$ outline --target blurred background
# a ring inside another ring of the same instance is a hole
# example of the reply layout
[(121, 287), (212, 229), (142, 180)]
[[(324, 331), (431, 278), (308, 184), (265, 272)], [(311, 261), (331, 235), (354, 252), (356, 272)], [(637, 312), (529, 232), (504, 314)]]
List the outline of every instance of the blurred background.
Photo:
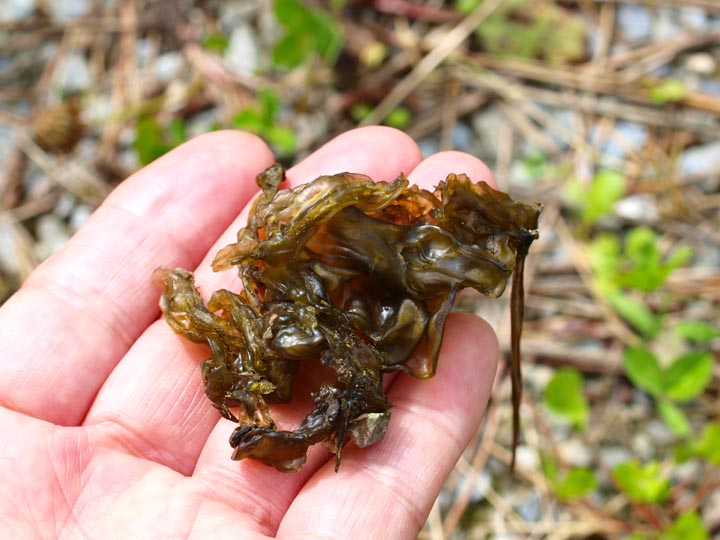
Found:
[[(450, 148), (480, 157), (495, 171), (500, 188), (520, 199), (544, 203), (540, 237), (527, 263), (526, 288), (524, 435), (515, 476), (509, 475), (510, 409), (508, 380), (498, 377), (487, 419), (446, 483), (419, 538), (431, 540), (477, 538), (610, 538), (702, 540), (720, 536), (720, 323), (720, 0), (316, 0), (233, 1), (149, 0), (1, 0), (0, 5), (0, 303), (14, 292), (34, 267), (65, 243), (113, 188), (134, 171), (196, 134), (222, 128), (248, 129), (266, 139), (284, 164), (293, 164), (338, 133), (359, 125), (382, 123), (405, 131), (418, 141), (425, 155)], [(508, 304), (467, 294), (458, 307), (480, 313), (492, 322), (505, 349), (509, 343)]]

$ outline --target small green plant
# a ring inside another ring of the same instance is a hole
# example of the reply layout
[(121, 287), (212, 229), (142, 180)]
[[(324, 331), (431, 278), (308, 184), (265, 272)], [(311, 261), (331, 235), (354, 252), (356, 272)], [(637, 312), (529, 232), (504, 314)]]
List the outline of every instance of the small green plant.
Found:
[(295, 133), (289, 128), (278, 124), (277, 121), (281, 104), (280, 98), (270, 90), (265, 89), (258, 92), (258, 104), (241, 110), (233, 117), (232, 124), (235, 128), (249, 131), (263, 138), (281, 155), (289, 155), (295, 152), (297, 145)]
[(309, 6), (298, 0), (274, 0), (274, 13), (279, 23), (284, 29), (284, 33), (275, 46), (273, 53), (273, 63), (277, 66), (289, 68), (294, 68), (311, 59), (315, 54), (330, 64), (334, 64), (342, 48), (343, 42), (343, 33), (342, 28), (327, 11)]
[(624, 175), (614, 170), (603, 169), (597, 172), (590, 183), (586, 185), (581, 183), (577, 180), (568, 183), (564, 192), (564, 198), (578, 212), (583, 223), (592, 224), (609, 213), (615, 204), (624, 194), (626, 190), (626, 180)]
[(175, 118), (171, 120), (165, 128), (161, 127), (155, 117), (151, 116), (143, 116), (137, 120), (136, 128), (134, 146), (139, 162), (144, 166), (153, 161), (173, 148), (179, 145), (187, 140), (187, 136), (186, 123), (181, 118)]
[(676, 404), (692, 400), (702, 393), (712, 378), (713, 356), (707, 351), (692, 351), (675, 358), (666, 369), (662, 367), (657, 357), (648, 349), (642, 346), (627, 348), (624, 354), (624, 366), (628, 377), (634, 385), (649, 393), (656, 401), (660, 415), (671, 430), (678, 436), (682, 437), (690, 434), (690, 425), (684, 413)]
[(648, 92), (651, 101), (659, 105), (681, 101), (687, 97), (688, 93), (688, 88), (684, 83), (676, 79), (666, 79), (649, 85)]
[(569, 368), (564, 368), (556, 371), (553, 377), (547, 385), (544, 392), (544, 403), (552, 412), (561, 417), (578, 429), (582, 429), (586, 426), (589, 415), (589, 405), (583, 393), (583, 379), (579, 371)]
[(667, 500), (671, 487), (669, 479), (662, 475), (659, 462), (653, 461), (643, 465), (636, 460), (630, 460), (616, 466), (612, 471), (612, 476), (619, 489), (633, 502), (644, 503), (661, 503)]
[[(556, 2), (549, 0), (506, 0), (477, 28), (476, 33), (486, 51), (492, 54), (527, 59), (541, 58), (555, 64), (575, 62), (583, 59), (586, 54), (586, 39), (587, 27), (580, 16), (559, 6)], [(482, 4), (482, 0), (456, 0), (454, 8), (465, 15)]]
[(223, 34), (215, 33), (211, 33), (206, 36), (202, 41), (203, 48), (209, 51), (215, 52), (219, 54), (223, 54), (226, 51), (229, 44), (229, 38)]
[(607, 234), (599, 234), (589, 247), (594, 282), (598, 290), (621, 315), (646, 337), (653, 338), (660, 329), (662, 322), (648, 307), (642, 297), (631, 292), (649, 293), (659, 289), (666, 281), (671, 272), (685, 263), (693, 253), (689, 247), (677, 248), (665, 256), (658, 247), (659, 239), (656, 232), (647, 227), (636, 227), (628, 232), (623, 247), (617, 237)]
[(682, 514), (666, 529), (659, 535), (658, 540), (708, 540), (709, 534), (698, 514), (694, 512), (687, 512)]
[(563, 501), (568, 501), (584, 497), (596, 489), (598, 485), (598, 481), (595, 472), (590, 469), (581, 467), (572, 467), (565, 474), (561, 474), (559, 470), (558, 465), (550, 456), (544, 455), (540, 458), (545, 476), (549, 480), (557, 498)]

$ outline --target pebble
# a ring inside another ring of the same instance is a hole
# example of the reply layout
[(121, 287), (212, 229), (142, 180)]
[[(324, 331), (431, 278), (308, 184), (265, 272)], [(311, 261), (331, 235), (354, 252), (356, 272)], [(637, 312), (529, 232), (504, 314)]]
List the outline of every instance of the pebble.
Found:
[(184, 66), (184, 60), (182, 54), (178, 52), (168, 52), (158, 56), (155, 62), (154, 71), (157, 78), (161, 83), (166, 84), (172, 81)]
[(720, 141), (715, 141), (703, 145), (699, 145), (691, 147), (682, 152), (678, 159), (679, 168), (683, 175), (688, 176), (709, 176), (720, 172)]
[(622, 3), (617, 6), (616, 17), (616, 21), (622, 34), (630, 41), (638, 41), (647, 39), (650, 35), (652, 27), (652, 17), (648, 7), (640, 4), (630, 4)]
[(526, 498), (516, 507), (516, 511), (525, 522), (529, 522), (531, 523), (538, 522), (542, 516), (542, 501), (538, 493), (533, 493)]
[(613, 209), (618, 216), (624, 219), (632, 221), (640, 221), (648, 223), (657, 223), (660, 219), (660, 213), (657, 205), (652, 196), (644, 194), (628, 196), (615, 203)]
[(704, 524), (711, 530), (716, 530), (720, 525), (720, 488), (717, 488), (704, 498), (701, 504), (701, 514)]
[(63, 90), (69, 93), (86, 90), (92, 85), (92, 77), (88, 63), (84, 55), (77, 53), (70, 53), (62, 62), (55, 73), (56, 81)]
[(620, 446), (601, 446), (598, 451), (599, 460), (603, 465), (603, 466), (611, 469), (622, 463), (628, 461), (634, 457), (633, 452), (628, 448)]
[(70, 233), (65, 225), (59, 217), (51, 213), (41, 215), (37, 218), (36, 229), (38, 240), (36, 247), (38, 256), (42, 259), (47, 258), (63, 246), (70, 237)]
[(93, 0), (58, 0), (44, 3), (49, 9), (51, 18), (56, 22), (65, 23), (69, 22), (79, 17), (89, 14), (93, 6)]
[(635, 434), (631, 440), (630, 445), (636, 457), (642, 461), (646, 461), (655, 458), (655, 446), (650, 435), (643, 431)]
[(76, 232), (88, 219), (93, 212), (93, 208), (86, 204), (81, 203), (77, 204), (70, 215), (69, 221), (69, 225), (72, 232)]
[(593, 460), (593, 456), (590, 450), (586, 444), (577, 438), (573, 438), (561, 441), (557, 445), (557, 450), (562, 460), (566, 462), (569, 465), (577, 467), (588, 467), (592, 465)]
[(717, 63), (713, 55), (707, 52), (698, 52), (688, 55), (685, 61), (685, 67), (690, 71), (699, 75), (709, 76), (713, 74), (718, 67)]
[(32, 0), (3, 0), (0, 4), (0, 22), (5, 23), (10, 23), (17, 22), (30, 15), (35, 8), (35, 2)]
[(251, 75), (255, 73), (258, 67), (258, 59), (259, 53), (256, 32), (247, 24), (241, 24), (234, 29), (230, 36), (228, 46), (225, 52), (224, 58), (227, 67), (239, 74), (246, 75)]
[(665, 423), (659, 419), (650, 419), (644, 428), (645, 432), (652, 438), (653, 442), (652, 444), (657, 447), (667, 447), (675, 442), (675, 436)]
[(608, 138), (604, 146), (603, 151), (607, 155), (620, 158), (626, 155), (625, 149), (628, 145), (634, 149), (639, 148), (646, 143), (648, 135), (648, 130), (646, 126), (637, 123), (625, 121), (617, 121), (615, 128), (620, 141), (616, 141), (613, 137)]

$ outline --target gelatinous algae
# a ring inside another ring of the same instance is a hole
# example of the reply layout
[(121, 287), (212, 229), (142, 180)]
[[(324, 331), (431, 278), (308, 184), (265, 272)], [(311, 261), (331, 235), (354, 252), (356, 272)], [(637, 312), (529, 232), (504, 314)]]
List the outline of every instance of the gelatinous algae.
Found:
[[(159, 268), (153, 278), (163, 286), (160, 306), (171, 329), (193, 341), (208, 344), (212, 355), (201, 367), (206, 395), (224, 417), (239, 423), (230, 438), (234, 459), (253, 458), (283, 471), (298, 471), (304, 464), (308, 447), (323, 441), (335, 451), (337, 471), (343, 446), (349, 438), (360, 448), (381, 440), (388, 428), (392, 405), (382, 388), (383, 373), (403, 371), (421, 379), (435, 375), (445, 322), (458, 291), (469, 286), (492, 298), (501, 295), (513, 271), (512, 327), (513, 445), (517, 444), (521, 384), (519, 343), (523, 306), (522, 271), (526, 251), (536, 237), (540, 206), (523, 204), (481, 182), (474, 184), (463, 174), (451, 174), (431, 192), (411, 185), (403, 175), (389, 183), (376, 183), (364, 175), (349, 173), (323, 176), (293, 189), (278, 190), (286, 171), (277, 163), (256, 177), (262, 191), (251, 209), (247, 226), (238, 231), (237, 241), (220, 250), (212, 264), (215, 271), (237, 267), (244, 288), (240, 291), (218, 290), (205, 306), (188, 271)], [(313, 369), (318, 360), (335, 373), (336, 381), (322, 384), (312, 397), (314, 407), (295, 430), (277, 430), (267, 404), (291, 402), (293, 381), (300, 370)]]

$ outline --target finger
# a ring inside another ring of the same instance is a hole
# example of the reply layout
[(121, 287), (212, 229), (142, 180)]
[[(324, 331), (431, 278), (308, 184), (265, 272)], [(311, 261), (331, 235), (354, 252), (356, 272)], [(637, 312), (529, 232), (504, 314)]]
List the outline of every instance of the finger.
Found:
[[(191, 473), (201, 451), (218, 419), (217, 413), (203, 395), (198, 365), (209, 356), (208, 347), (191, 344), (181, 337), (174, 335), (163, 321), (158, 321), (149, 328), (119, 364), (101, 390), (85, 421), (85, 425), (101, 425), (117, 443), (127, 447), (132, 452), (166, 464), (185, 473)], [(331, 141), (287, 173), (295, 183), (334, 171), (339, 165), (337, 155), (352, 147), (353, 152), (345, 154), (341, 169), (364, 173), (376, 178), (392, 178), (401, 170), (411, 171), (421, 158), (415, 143), (403, 133), (388, 128), (372, 127), (348, 132)], [(206, 295), (221, 287), (228, 287), (235, 272), (213, 273), (208, 265), (216, 250), (230, 242), (244, 223), (242, 214), (218, 240), (196, 272), (196, 282)], [(227, 441), (233, 426), (223, 426), (203, 457), (203, 464), (220, 463), (221, 470), (232, 482), (229, 497), (234, 497), (239, 482), (234, 478), (239, 466), (229, 460), (230, 448)], [(259, 472), (266, 474), (272, 470), (262, 466), (247, 474), (257, 483)]]
[(437, 375), (432, 379), (423, 381), (404, 376), (398, 377), (388, 395), (395, 405), (387, 434), (383, 440), (368, 448), (349, 447), (344, 451), (340, 471), (335, 474), (333, 463), (327, 463), (306, 483), (289, 508), (278, 530), (277, 538), (334, 538), (342, 530), (342, 536), (347, 538), (414, 539), (422, 526), (443, 483), (478, 427), (490, 394), (497, 362), (497, 341), (488, 324), (470, 314), (454, 313), (449, 317)]
[(456, 151), (445, 151), (432, 155), (420, 163), (408, 176), (411, 181), (423, 188), (431, 190), (450, 173), (465, 174), (475, 183), (482, 181), (488, 182), (494, 189), (497, 185), (493, 174), (487, 166), (480, 160), (469, 154)]
[(176, 149), (128, 179), (108, 198), (67, 245), (32, 274), (23, 287), (0, 311), (0, 341), (5, 345), (0, 366), (0, 402), (13, 409), (60, 424), (73, 425), (81, 421), (100, 386), (134, 341), (157, 315), (157, 294), (150, 282), (151, 272), (161, 262), (172, 265), (194, 265), (203, 257), (210, 245), (231, 221), (257, 188), (253, 180), (258, 170), (272, 163), (272, 156), (266, 145), (255, 136), (238, 132), (219, 132), (197, 138)]

